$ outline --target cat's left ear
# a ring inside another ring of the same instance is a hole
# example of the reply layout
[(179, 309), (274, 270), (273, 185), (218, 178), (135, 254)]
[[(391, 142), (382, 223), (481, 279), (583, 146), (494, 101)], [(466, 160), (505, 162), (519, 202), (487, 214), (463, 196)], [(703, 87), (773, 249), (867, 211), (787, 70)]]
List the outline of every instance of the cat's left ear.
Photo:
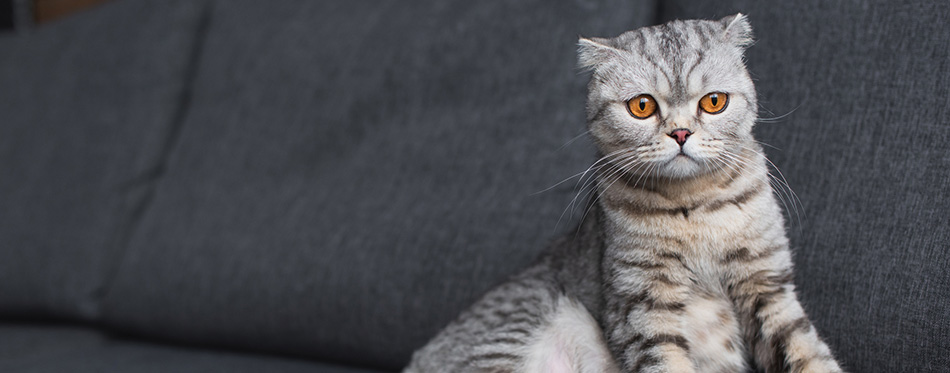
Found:
[(720, 22), (724, 27), (724, 33), (723, 35), (726, 40), (737, 47), (744, 49), (751, 45), (753, 41), (752, 28), (748, 20), (747, 16), (740, 13), (725, 17), (720, 20)]

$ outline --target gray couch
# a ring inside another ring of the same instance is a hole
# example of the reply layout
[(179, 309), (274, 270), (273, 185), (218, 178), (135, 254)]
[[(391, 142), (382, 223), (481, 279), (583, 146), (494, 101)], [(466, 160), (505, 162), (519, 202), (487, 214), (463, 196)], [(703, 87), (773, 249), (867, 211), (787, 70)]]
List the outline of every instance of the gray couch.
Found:
[(715, 18), (741, 11), (749, 15), (758, 40), (747, 56), (760, 96), (762, 119), (755, 132), (801, 201), (788, 212), (800, 295), (814, 322), (849, 372), (950, 371), (950, 186), (950, 54), (950, 2), (934, 1), (903, 5), (881, 0), (833, 3), (817, 0), (768, 3), (757, 1), (434, 1), (426, 3), (389, 1), (118, 0), (95, 10), (25, 33), (0, 35), (0, 372), (353, 372), (398, 371), (410, 354), (484, 291), (531, 262), (546, 243), (573, 227), (582, 211), (564, 211), (576, 193), (573, 181), (547, 189), (593, 162), (593, 150), (583, 134), (584, 76), (575, 67), (576, 36), (606, 36), (675, 18)]

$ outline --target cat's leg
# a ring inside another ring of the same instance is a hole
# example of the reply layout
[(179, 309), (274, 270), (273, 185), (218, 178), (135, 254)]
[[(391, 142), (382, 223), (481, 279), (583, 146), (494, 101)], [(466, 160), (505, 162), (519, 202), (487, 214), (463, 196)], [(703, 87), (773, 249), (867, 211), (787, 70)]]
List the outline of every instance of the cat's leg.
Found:
[(411, 363), (403, 373), (480, 372), (521, 372), (527, 355), (527, 347), (539, 330), (554, 307), (555, 300), (546, 282), (531, 276), (523, 276), (492, 289), (439, 333), (426, 345), (414, 353)]
[(628, 253), (621, 257), (612, 257), (605, 261), (607, 288), (605, 292), (607, 304), (605, 311), (605, 330), (611, 351), (620, 363), (624, 372), (638, 372), (691, 373), (695, 368), (689, 356), (690, 347), (682, 330), (684, 311), (691, 295), (689, 272), (685, 268), (679, 255), (674, 253)]
[(599, 327), (584, 307), (576, 301), (564, 296), (554, 281), (543, 269), (536, 268), (490, 291), (415, 354), (405, 373), (478, 372), (547, 373), (551, 372), (592, 373), (616, 372)]
[(834, 359), (829, 348), (819, 337), (816, 330), (807, 317), (794, 292), (790, 254), (785, 249), (776, 252), (776, 257), (766, 261), (771, 268), (752, 267), (746, 270), (745, 275), (735, 281), (730, 287), (740, 315), (744, 318), (747, 338), (751, 344), (756, 363), (767, 373), (790, 372), (841, 372), (842, 370)]
[(620, 373), (608, 349), (600, 327), (585, 307), (573, 299), (563, 296), (558, 299), (554, 314), (529, 345), (524, 373)]

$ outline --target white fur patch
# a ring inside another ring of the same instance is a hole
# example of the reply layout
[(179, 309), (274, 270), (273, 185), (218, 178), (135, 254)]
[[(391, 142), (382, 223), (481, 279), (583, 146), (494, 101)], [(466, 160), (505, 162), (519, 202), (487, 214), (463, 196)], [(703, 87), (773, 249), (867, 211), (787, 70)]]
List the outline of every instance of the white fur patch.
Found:
[(603, 334), (599, 326), (583, 305), (566, 297), (560, 297), (557, 303), (555, 314), (533, 342), (529, 345), (525, 365), (523, 372), (534, 373), (615, 373), (619, 372), (602, 336)]

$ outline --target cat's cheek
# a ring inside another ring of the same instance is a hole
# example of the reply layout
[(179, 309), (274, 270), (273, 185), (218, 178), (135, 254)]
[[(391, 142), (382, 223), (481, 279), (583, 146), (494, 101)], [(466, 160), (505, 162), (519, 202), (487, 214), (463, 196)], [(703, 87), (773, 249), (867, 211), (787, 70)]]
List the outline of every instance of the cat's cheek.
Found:
[(645, 130), (656, 125), (654, 121), (651, 125), (648, 120), (638, 121), (631, 120), (609, 125), (607, 124), (598, 124), (592, 125), (590, 130), (592, 135), (601, 151), (608, 154), (625, 149), (631, 149), (653, 142), (652, 135)]

